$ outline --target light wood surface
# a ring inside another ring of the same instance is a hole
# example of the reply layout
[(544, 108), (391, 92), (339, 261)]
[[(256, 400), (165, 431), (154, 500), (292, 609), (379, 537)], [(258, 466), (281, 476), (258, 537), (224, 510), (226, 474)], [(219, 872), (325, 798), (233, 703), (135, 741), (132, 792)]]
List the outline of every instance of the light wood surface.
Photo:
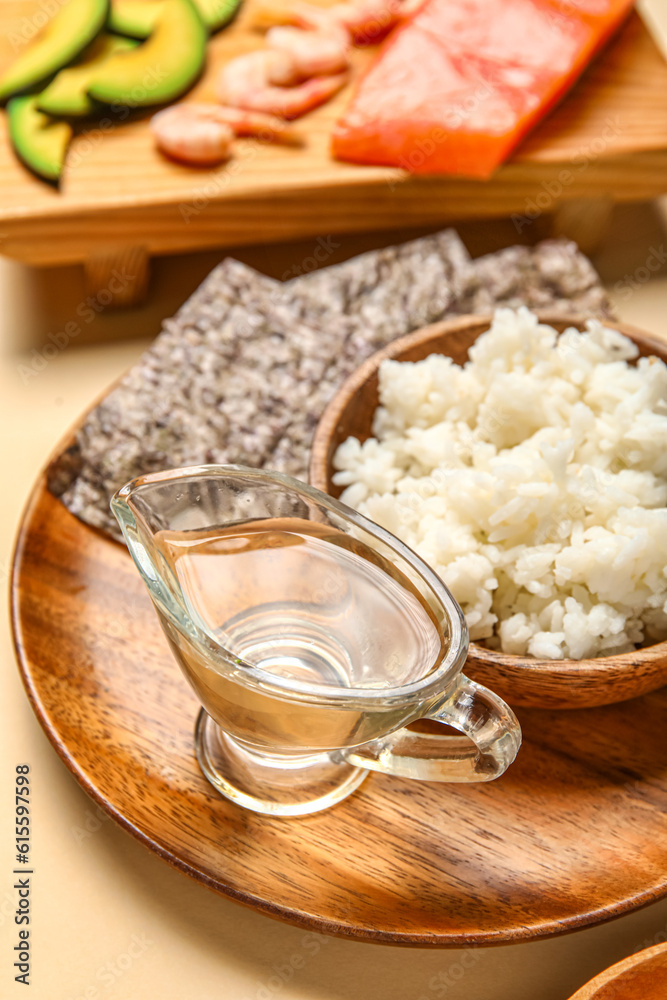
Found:
[(574, 994), (571, 1000), (663, 1000), (667, 995), (667, 944), (661, 944), (632, 955), (600, 974)]
[(666, 690), (619, 706), (575, 712), (521, 711), (524, 744), (516, 762), (500, 780), (486, 785), (451, 786), (371, 775), (353, 796), (330, 811), (301, 820), (278, 820), (249, 813), (218, 796), (199, 772), (192, 747), (197, 703), (173, 659), (144, 588), (126, 550), (80, 522), (49, 494), (41, 477), (26, 512), (18, 542), (13, 583), (15, 637), (20, 666), (33, 709), (57, 751), (91, 797), (155, 853), (210, 888), (272, 916), (322, 932), (367, 941), (437, 947), (500, 943), (538, 938), (600, 922), (656, 900), (667, 893), (667, 763), (663, 738)]
[[(609, 704), (642, 695), (667, 684), (667, 641), (634, 652), (588, 660), (546, 660), (511, 655), (487, 649), (482, 645), (472, 642), (465, 670), (472, 678), (494, 689), (511, 704), (548, 708), (581, 708)], [(490, 326), (491, 318), (459, 317), (409, 334), (368, 358), (342, 385), (323, 414), (314, 435), (309, 472), (310, 483), (319, 489), (338, 497), (343, 490), (333, 484), (333, 457), (338, 446), (351, 435), (363, 441), (370, 437), (374, 413), (379, 404), (378, 369), (383, 360), (419, 361), (433, 353), (446, 354), (462, 365), (467, 359), (470, 346)], [(609, 322), (609, 326), (619, 330), (636, 343), (641, 356), (655, 355), (667, 362), (667, 348), (665, 344), (625, 324)], [(575, 321), (541, 313), (540, 318), (561, 332), (568, 326), (585, 327), (585, 320)]]
[[(327, 150), (330, 128), (350, 97), (348, 87), (329, 104), (300, 120), (309, 143), (305, 149), (289, 149), (240, 139), (232, 162), (215, 170), (194, 171), (167, 161), (154, 151), (145, 118), (122, 122), (120, 114), (109, 112), (103, 132), (93, 123), (73, 142), (61, 192), (37, 181), (17, 162), (7, 143), (5, 115), (0, 118), (0, 248), (3, 254), (34, 264), (78, 262), (136, 243), (152, 255), (224, 245), (278, 241), (312, 234), (352, 232), (527, 212), (552, 213), (563, 200), (607, 196), (615, 201), (646, 200), (664, 191), (667, 168), (667, 66), (639, 18), (635, 14), (557, 110), (522, 145), (513, 159), (489, 182), (436, 178), (411, 178), (395, 169), (356, 166), (332, 161)], [(253, 0), (247, 0), (240, 18), (210, 41), (208, 69), (188, 100), (214, 100), (217, 71), (228, 58), (262, 44), (260, 36), (249, 29)], [(40, 7), (38, 0), (3, 0), (1, 6), (0, 65), (13, 56), (11, 39)], [(373, 53), (355, 52), (355, 74)]]

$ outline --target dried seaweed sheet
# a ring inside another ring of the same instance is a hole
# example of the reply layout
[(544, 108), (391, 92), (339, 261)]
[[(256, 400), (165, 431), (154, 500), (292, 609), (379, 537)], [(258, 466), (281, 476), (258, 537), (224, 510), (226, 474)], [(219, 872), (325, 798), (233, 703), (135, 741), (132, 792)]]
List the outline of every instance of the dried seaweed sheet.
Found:
[(324, 408), (339, 384), (363, 359), (398, 336), (437, 320), (467, 313), (488, 313), (499, 303), (549, 309), (560, 314), (609, 315), (607, 299), (593, 266), (570, 241), (547, 241), (534, 248), (512, 247), (472, 261), (455, 231), (447, 231), (369, 253), (284, 283), (267, 277), (230, 258), (222, 262), (188, 300), (126, 376), (87, 417), (70, 448), (50, 467), (49, 488), (80, 519), (119, 538), (119, 531), (109, 511), (109, 499), (116, 489), (137, 475), (180, 466), (213, 462), (265, 466), (305, 478), (311, 435)]

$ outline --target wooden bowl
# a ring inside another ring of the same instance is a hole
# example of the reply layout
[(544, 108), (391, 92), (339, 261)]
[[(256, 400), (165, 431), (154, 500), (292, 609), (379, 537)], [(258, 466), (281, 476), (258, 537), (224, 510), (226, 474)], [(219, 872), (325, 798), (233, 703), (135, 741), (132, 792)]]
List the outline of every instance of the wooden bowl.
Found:
[(663, 1000), (667, 994), (667, 944), (662, 943), (630, 956), (601, 973), (585, 985), (570, 998), (570, 1000)]
[[(667, 642), (661, 642), (632, 652), (594, 659), (554, 661), (506, 654), (472, 642), (465, 671), (474, 679), (491, 687), (512, 704), (554, 709), (600, 706), (630, 699), (667, 685)], [(326, 409), (317, 427), (312, 446), (309, 476), (312, 485), (334, 496), (339, 496), (342, 490), (332, 484), (333, 467), (332, 460), (338, 446), (351, 435), (363, 441), (370, 437), (373, 416), (378, 404), (378, 370), (382, 360), (419, 361), (434, 353), (447, 355), (460, 365), (467, 360), (469, 349), (479, 335), (489, 329), (491, 317), (466, 316), (429, 326), (395, 341), (366, 360), (343, 384)], [(667, 346), (634, 328), (610, 321), (606, 325), (623, 333), (637, 345), (641, 356), (654, 355), (667, 362)], [(585, 328), (585, 318), (565, 318), (541, 313), (539, 318), (561, 332), (569, 327)]]

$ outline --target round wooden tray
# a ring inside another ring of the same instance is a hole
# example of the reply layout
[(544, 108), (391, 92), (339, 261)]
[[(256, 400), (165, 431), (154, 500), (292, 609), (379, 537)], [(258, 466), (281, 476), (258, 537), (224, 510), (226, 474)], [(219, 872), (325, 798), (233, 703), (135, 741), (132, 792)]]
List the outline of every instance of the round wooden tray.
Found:
[(667, 694), (665, 690), (619, 705), (576, 711), (520, 710), (525, 742), (516, 762), (499, 781), (481, 785), (446, 785), (371, 775), (353, 796), (327, 812), (294, 821), (254, 815), (219, 797), (201, 775), (192, 750), (197, 703), (172, 657), (142, 583), (125, 548), (76, 520), (48, 491), (42, 477), (25, 512), (16, 552), (13, 585), (15, 639), (21, 671), (33, 707), (54, 747), (89, 794), (121, 824), (158, 855), (211, 888), (270, 915), (323, 932), (370, 941), (421, 946), (482, 945), (544, 937), (603, 921), (651, 902), (667, 892), (667, 751), (664, 740)]
[(667, 995), (667, 944), (659, 944), (626, 958), (603, 972), (590, 981), (572, 996), (569, 1000), (663, 1000)]

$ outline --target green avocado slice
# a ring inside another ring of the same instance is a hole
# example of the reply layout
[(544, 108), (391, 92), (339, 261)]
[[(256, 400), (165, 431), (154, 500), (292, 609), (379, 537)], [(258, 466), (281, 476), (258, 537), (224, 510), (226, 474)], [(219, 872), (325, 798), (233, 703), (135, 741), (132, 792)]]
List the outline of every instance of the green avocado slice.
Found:
[(41, 112), (37, 107), (38, 96), (28, 95), (13, 98), (9, 101), (7, 109), (10, 138), (15, 151), (24, 164), (40, 177), (55, 184), (59, 182), (68, 146), (72, 136), (72, 128), (68, 123), (57, 121)]
[(165, 0), (114, 0), (111, 4), (108, 26), (111, 31), (136, 39), (142, 40), (148, 38), (153, 30), (163, 8)]
[[(108, 27), (111, 31), (137, 39), (145, 39), (150, 35), (163, 7), (164, 0), (112, 0)], [(233, 19), (241, 5), (242, 0), (193, 0), (209, 32), (214, 32), (225, 26)]]
[(198, 78), (204, 66), (208, 33), (200, 15), (191, 0), (163, 0), (163, 6), (153, 31), (145, 43), (130, 52), (118, 53), (108, 59), (97, 71), (88, 88), (88, 94), (96, 100), (109, 104), (119, 104), (131, 107), (142, 107), (165, 103), (174, 100), (190, 88)]
[(8, 68), (0, 77), (0, 101), (4, 101), (11, 96), (43, 83), (54, 73), (74, 60), (93, 40), (103, 28), (109, 14), (109, 0), (67, 0), (31, 44)]
[(241, 5), (242, 0), (196, 0), (199, 11), (205, 23), (211, 32), (215, 32), (229, 23), (236, 15)]
[(107, 34), (101, 34), (92, 44), (75, 64), (60, 71), (37, 99), (37, 107), (45, 113), (58, 116), (73, 117), (85, 116), (94, 113), (97, 106), (87, 93), (88, 86), (100, 67), (116, 53), (132, 51), (139, 43), (128, 38), (122, 38)]

